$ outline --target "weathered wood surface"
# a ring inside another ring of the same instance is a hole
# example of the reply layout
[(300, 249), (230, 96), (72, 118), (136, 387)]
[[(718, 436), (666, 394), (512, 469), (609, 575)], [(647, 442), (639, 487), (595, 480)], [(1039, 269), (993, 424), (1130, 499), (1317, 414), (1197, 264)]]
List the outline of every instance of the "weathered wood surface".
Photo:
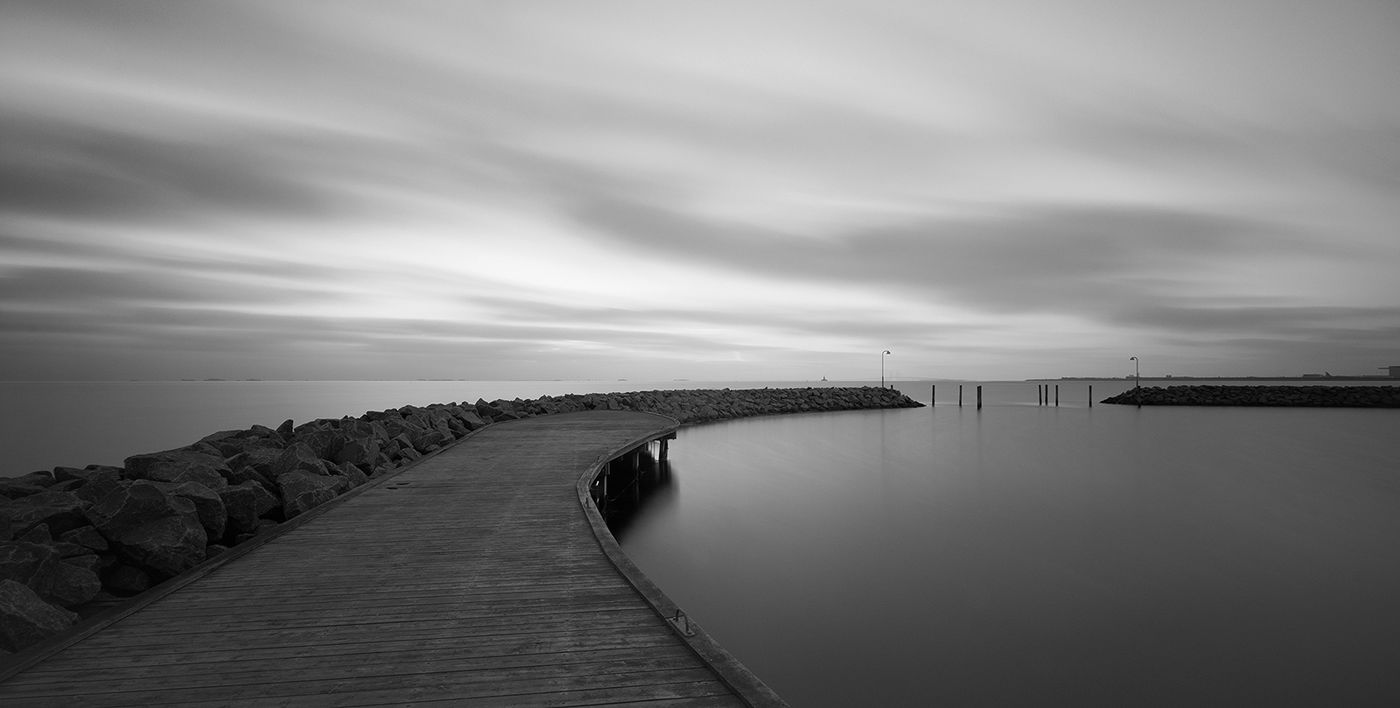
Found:
[(442, 702), (516, 706), (560, 706), (658, 702), (670, 705), (723, 706), (744, 704), (629, 583), (601, 550), (577, 497), (576, 483), (585, 470), (627, 447), (673, 430), (671, 420), (643, 413), (595, 412), (542, 417), (488, 426), (455, 447), (337, 505), (322, 515), (0, 683), (0, 705), (325, 705), (346, 706)]

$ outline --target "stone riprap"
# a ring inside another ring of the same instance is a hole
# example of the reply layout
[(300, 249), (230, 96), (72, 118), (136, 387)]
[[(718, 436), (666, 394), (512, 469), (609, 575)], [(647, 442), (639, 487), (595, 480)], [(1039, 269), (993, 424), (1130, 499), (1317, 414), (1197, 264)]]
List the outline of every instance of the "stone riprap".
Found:
[(1295, 386), (1188, 385), (1164, 387), (1144, 387), (1140, 389), (1131, 389), (1102, 401), (1103, 403), (1131, 405), (1210, 406), (1330, 407), (1387, 408), (1400, 408), (1400, 386), (1327, 386), (1317, 385)]
[(656, 412), (686, 424), (759, 415), (862, 409), (917, 407), (922, 405), (889, 388), (822, 388), (709, 389), (606, 393), (410, 406), (337, 419), (319, 419), (296, 426), (289, 419), (275, 429), (262, 426), (217, 432), (182, 448), (131, 456), (120, 466), (61, 467), (0, 480), (0, 655), (21, 649), (71, 627), (85, 608), (138, 594), (350, 490), (439, 449), (490, 423), (541, 415), (600, 409)]

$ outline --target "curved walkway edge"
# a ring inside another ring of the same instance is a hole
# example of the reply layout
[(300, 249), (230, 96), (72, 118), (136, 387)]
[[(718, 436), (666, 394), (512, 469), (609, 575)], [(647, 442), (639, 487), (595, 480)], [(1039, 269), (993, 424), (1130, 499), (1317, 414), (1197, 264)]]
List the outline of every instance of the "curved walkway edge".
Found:
[(587, 486), (609, 460), (675, 432), (676, 421), (647, 413), (601, 411), (536, 417), (488, 426), (430, 458), (317, 509), (315, 517), (229, 560), (203, 566), (147, 603), (126, 608), (92, 629), (68, 635), (0, 682), (0, 705), (385, 705), (426, 703), (518, 706), (622, 703), (710, 706), (783, 704), (778, 697), (694, 625), (622, 554), (587, 495)]
[[(788, 705), (769, 686), (727, 651), (695, 622), (688, 617), (624, 552), (608, 528), (592, 497), (592, 486), (603, 466), (618, 455), (614, 454), (594, 465), (579, 479), (576, 486), (579, 503), (585, 514), (602, 551), (638, 594), (664, 619), (670, 624), (672, 629), (704, 661), (713, 669), (726, 684), (751, 707), (779, 707)], [(619, 454), (646, 444), (656, 438), (650, 435), (618, 450)], [(679, 424), (667, 418), (674, 426)]]

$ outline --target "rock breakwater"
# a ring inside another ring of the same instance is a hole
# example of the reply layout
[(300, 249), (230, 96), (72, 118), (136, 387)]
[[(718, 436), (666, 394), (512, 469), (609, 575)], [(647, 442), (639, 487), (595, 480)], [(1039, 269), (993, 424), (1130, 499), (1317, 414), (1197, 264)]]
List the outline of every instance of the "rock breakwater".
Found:
[(87, 609), (139, 594), (239, 544), (245, 543), (344, 493), (436, 451), (491, 423), (534, 416), (590, 410), (625, 410), (658, 413), (687, 424), (771, 414), (922, 406), (890, 388), (827, 388), (705, 389), (607, 393), (410, 406), (341, 418), (217, 432), (182, 448), (130, 456), (122, 466), (58, 467), (0, 481), (0, 656), (20, 650), (70, 628)]
[(1103, 403), (1132, 405), (1316, 407), (1400, 408), (1400, 386), (1250, 386), (1228, 385), (1189, 385), (1132, 389), (1102, 401)]

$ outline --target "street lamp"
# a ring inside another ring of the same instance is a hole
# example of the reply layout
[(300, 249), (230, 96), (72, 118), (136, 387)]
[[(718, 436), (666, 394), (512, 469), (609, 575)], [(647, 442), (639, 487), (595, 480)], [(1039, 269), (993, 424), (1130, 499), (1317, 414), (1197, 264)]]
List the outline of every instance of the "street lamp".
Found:
[(1140, 361), (1137, 356), (1133, 356), (1129, 359), (1135, 362), (1135, 399), (1136, 405), (1140, 408), (1142, 404), (1141, 401), (1140, 374)]
[(881, 357), (881, 389), (885, 388), (884, 364), (885, 358), (884, 360), (885, 355), (889, 355), (892, 353), (888, 350), (883, 350)]

